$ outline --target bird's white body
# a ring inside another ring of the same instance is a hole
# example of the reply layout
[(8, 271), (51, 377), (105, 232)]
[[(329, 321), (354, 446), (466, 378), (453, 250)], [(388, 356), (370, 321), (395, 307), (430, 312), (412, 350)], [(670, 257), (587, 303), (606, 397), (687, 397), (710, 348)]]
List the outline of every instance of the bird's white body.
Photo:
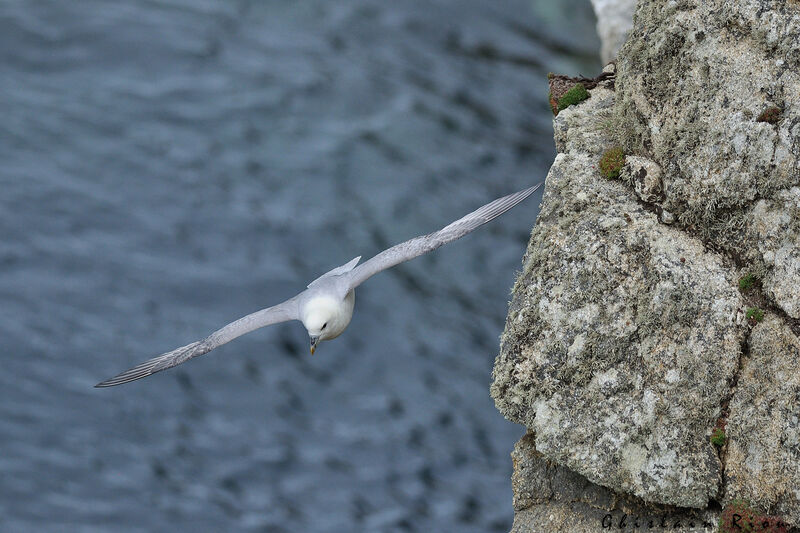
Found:
[(312, 355), (320, 341), (336, 338), (345, 330), (351, 321), (355, 302), (354, 289), (372, 276), (391, 267), (429, 252), (443, 245), (460, 238), (504, 213), (529, 196), (543, 184), (500, 198), (489, 203), (435, 232), (417, 237), (391, 247), (359, 265), (360, 256), (330, 271), (311, 282), (304, 291), (284, 302), (261, 310), (241, 318), (225, 326), (203, 339), (162, 354), (96, 385), (101, 388), (129, 382), (177, 365), (208, 352), (246, 333), (265, 326), (291, 320), (300, 320), (307, 330), (311, 341)]

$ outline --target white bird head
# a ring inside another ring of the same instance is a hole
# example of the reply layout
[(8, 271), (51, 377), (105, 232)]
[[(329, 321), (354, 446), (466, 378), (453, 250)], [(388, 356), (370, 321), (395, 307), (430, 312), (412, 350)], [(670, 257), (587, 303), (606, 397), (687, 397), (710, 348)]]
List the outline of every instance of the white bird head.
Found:
[(352, 305), (348, 306), (345, 301), (338, 301), (334, 298), (328, 297), (319, 297), (311, 300), (305, 305), (302, 311), (302, 321), (310, 336), (310, 352), (314, 353), (319, 342), (337, 337), (342, 333), (349, 323), (352, 312)]

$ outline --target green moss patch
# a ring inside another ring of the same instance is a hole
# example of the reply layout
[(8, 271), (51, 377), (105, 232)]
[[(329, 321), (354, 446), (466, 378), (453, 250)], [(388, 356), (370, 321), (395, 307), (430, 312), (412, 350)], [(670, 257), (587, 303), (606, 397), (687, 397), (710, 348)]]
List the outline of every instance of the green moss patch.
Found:
[(626, 157), (622, 147), (614, 147), (604, 152), (599, 162), (599, 169), (602, 176), (611, 179), (615, 179), (619, 177), (621, 170), (625, 163)]
[(740, 279), (738, 284), (740, 290), (744, 292), (750, 290), (756, 284), (757, 278), (752, 274), (749, 273), (741, 278)]
[(565, 93), (558, 101), (558, 112), (562, 111), (568, 107), (579, 103), (589, 98), (590, 95), (588, 91), (582, 83), (577, 83)]
[(710, 441), (714, 446), (722, 447), (725, 443), (726, 438), (724, 430), (720, 428), (716, 428), (712, 434)]

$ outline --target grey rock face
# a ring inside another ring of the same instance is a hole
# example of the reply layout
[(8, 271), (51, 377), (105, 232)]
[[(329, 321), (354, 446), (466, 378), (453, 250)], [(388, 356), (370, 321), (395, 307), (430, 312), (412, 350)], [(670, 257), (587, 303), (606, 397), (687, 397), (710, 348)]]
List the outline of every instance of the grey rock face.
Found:
[[(790, 294), (787, 288), (800, 286), (800, 267), (797, 187), (800, 183), (800, 3), (793, 1), (741, 1), (707, 0), (649, 1), (640, 2), (630, 39), (620, 53), (617, 88), (619, 136), (628, 151), (648, 157), (664, 168), (662, 208), (676, 215), (683, 227), (696, 229), (702, 237), (737, 255), (748, 268), (764, 277), (765, 287), (785, 313), (800, 319), (800, 304), (796, 290)], [(775, 107), (774, 121), (761, 114)]]
[[(765, 199), (759, 200), (745, 215), (748, 225), (748, 253), (753, 256), (753, 269), (763, 274), (765, 289), (778, 306), (793, 318), (800, 318), (800, 187), (793, 187), (786, 190), (776, 192), (769, 200)], [(761, 260), (764, 266), (759, 266)]]
[[(599, 157), (588, 150), (597, 140), (598, 132), (569, 127), (564, 152), (558, 155), (547, 178), (547, 189), (516, 286), (494, 373), (492, 394), (503, 415), (532, 429), (538, 452), (601, 485), (651, 501), (673, 505), (702, 507), (718, 493), (721, 465), (709, 438), (736, 370), (745, 329), (737, 320), (742, 304), (734, 278), (719, 256), (706, 250), (698, 240), (659, 222), (656, 214), (649, 212), (623, 182), (602, 179), (594, 168)], [(555, 121), (587, 125), (594, 114), (610, 106), (614, 92), (595, 89), (590, 100), (561, 112)]]
[(622, 496), (590, 482), (583, 477), (547, 459), (535, 449), (533, 434), (526, 434), (516, 445), (512, 454), (514, 471), (513, 480), (515, 518), (511, 533), (566, 532), (577, 533), (607, 530), (646, 531), (709, 531), (718, 521), (718, 511), (703, 511), (648, 504), (636, 498)]
[[(590, 99), (560, 112), (553, 122), (557, 156), (548, 176), (541, 208), (513, 294), (491, 390), (498, 409), (511, 420), (526, 425), (530, 432), (514, 451), (515, 531), (596, 531), (599, 513), (619, 508), (620, 501), (633, 501), (631, 509), (662, 508), (686, 517), (715, 518), (722, 506), (740, 497), (753, 503), (755, 511), (800, 526), (800, 227), (800, 1), (639, 0), (632, 34), (620, 53), (615, 93), (609, 86), (592, 89)], [(628, 157), (618, 180), (603, 179), (596, 168), (602, 152), (616, 144), (624, 145)], [(726, 426), (728, 441), (721, 449), (708, 442), (714, 427)], [(749, 324), (744, 312), (752, 306), (765, 310), (764, 322)], [(751, 289), (740, 292), (737, 280), (748, 272), (758, 278)]]
[(800, 340), (783, 321), (774, 316), (767, 316), (763, 322), (754, 328), (749, 340), (749, 354), (744, 360), (737, 387), (731, 402), (726, 431), (728, 439), (725, 475), (725, 500), (742, 499), (747, 500), (770, 512), (797, 518), (800, 514), (800, 401)]

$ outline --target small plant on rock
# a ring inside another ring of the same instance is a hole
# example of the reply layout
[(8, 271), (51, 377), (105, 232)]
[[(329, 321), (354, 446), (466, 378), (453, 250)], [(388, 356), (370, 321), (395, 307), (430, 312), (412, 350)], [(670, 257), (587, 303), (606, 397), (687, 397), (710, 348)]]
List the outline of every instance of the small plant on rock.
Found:
[(754, 285), (757, 279), (753, 274), (748, 273), (739, 280), (739, 289), (742, 291), (747, 291), (751, 289)]
[(619, 177), (621, 170), (625, 163), (626, 158), (624, 152), (621, 147), (614, 147), (604, 152), (600, 160), (599, 165), (600, 173), (605, 177), (611, 179), (615, 179)]
[(558, 112), (562, 111), (571, 105), (579, 103), (589, 98), (589, 93), (582, 83), (577, 83), (558, 99)]
[(719, 520), (719, 532), (722, 533), (746, 532), (751, 533), (757, 532), (766, 533), (788, 533), (788, 524), (779, 518), (774, 516), (768, 516), (757, 512), (745, 500), (734, 500), (724, 507)]
[(764, 317), (764, 312), (760, 308), (754, 307), (748, 309), (746, 313), (746, 318), (753, 324), (758, 323), (762, 321)]
[(715, 428), (709, 441), (715, 446), (722, 447), (725, 443), (726, 438), (724, 430), (720, 428)]
[(559, 108), (558, 103), (554, 97), (552, 91), (548, 94), (548, 102), (552, 111), (554, 115), (554, 116), (558, 114)]
[(755, 514), (747, 502), (740, 500), (734, 500), (724, 508), (719, 520), (719, 533), (730, 533), (734, 531), (752, 531), (752, 527)]

